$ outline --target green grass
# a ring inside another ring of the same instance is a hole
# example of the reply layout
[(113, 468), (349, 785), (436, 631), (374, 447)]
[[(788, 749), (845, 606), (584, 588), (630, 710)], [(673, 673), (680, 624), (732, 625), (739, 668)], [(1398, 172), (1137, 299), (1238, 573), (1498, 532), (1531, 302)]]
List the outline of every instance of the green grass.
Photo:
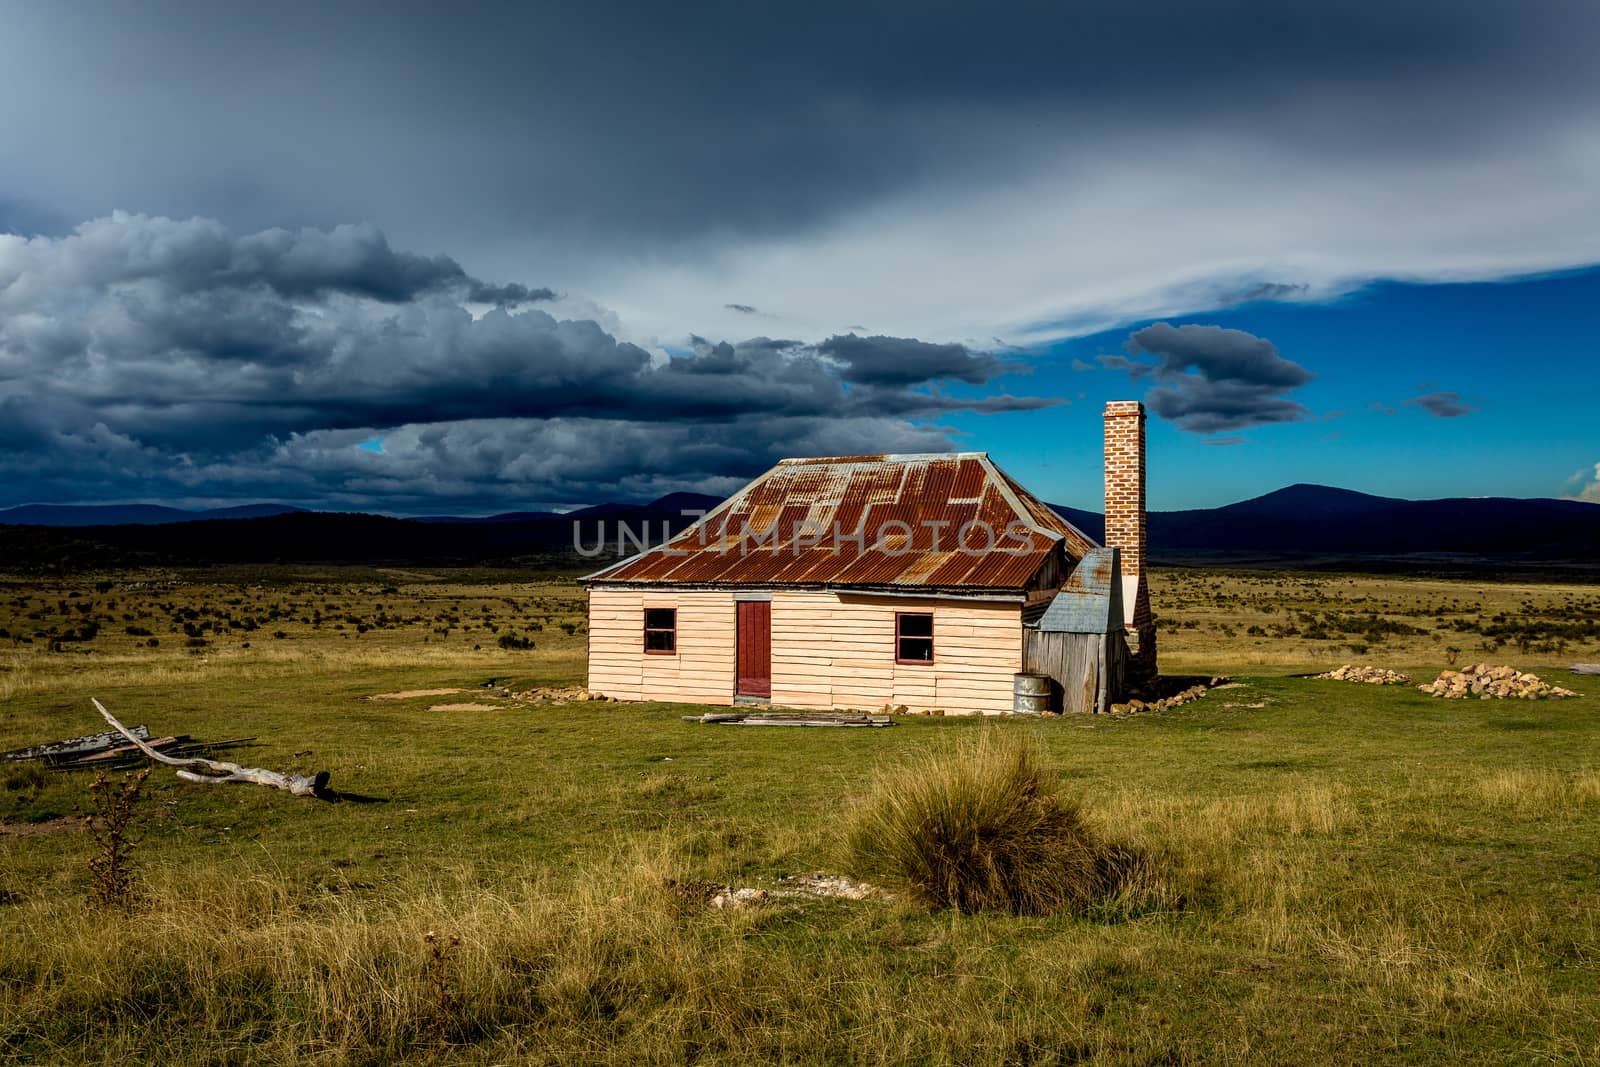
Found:
[[(331, 770), (334, 788), (381, 801), (322, 805), (261, 788), (185, 786), (160, 768), (147, 783), (136, 827), (143, 908), (124, 920), (88, 903), (89, 837), (63, 817), (88, 812), (87, 775), (0, 771), (0, 1061), (67, 1063), (973, 1063), (1596, 1062), (1600, 1029), (1600, 679), (1559, 675), (1584, 697), (1567, 701), (1438, 701), (1413, 690), (1291, 677), (1328, 664), (1299, 638), (1270, 639), (1273, 662), (1242, 670), (1233, 645), (1184, 637), (1183, 618), (1212, 619), (1211, 581), (1257, 592), (1253, 611), (1314, 592), (1203, 574), (1167, 573), (1156, 584), (1176, 592), (1157, 609), (1180, 624), (1170, 655), (1179, 668), (1242, 674), (1241, 683), (1161, 715), (1002, 721), (908, 718), (889, 730), (764, 730), (683, 723), (684, 706), (580, 703), (433, 712), (443, 698), (367, 700), (397, 690), (579, 682), (583, 639), (547, 625), (526, 653), (408, 623), (353, 636), (305, 624), (281, 642), (231, 634), (199, 654), (99, 636), (84, 650), (17, 646), (0, 672), (0, 749), (98, 729), (91, 694), (128, 722), (208, 738), (257, 736), (229, 759), (280, 770)], [(1032, 745), (1095, 834), (1160, 860), (1162, 887), (1145, 906), (1038, 917), (932, 911), (910, 899), (774, 900), (753, 909), (714, 910), (670, 892), (673, 881), (776, 887), (781, 876), (840, 869), (844, 811), (883, 772), (986, 729)], [(317, 598), (359, 617), (422, 615), (435, 596), (505, 621), (582, 616), (573, 587), (422, 574), (383, 584), (319, 574)], [(270, 575), (155, 590), (149, 599), (194, 607), (312, 596), (303, 578)], [(1474, 598), (1474, 586), (1414, 590), (1392, 578), (1349, 587), (1345, 576), (1314, 579), (1328, 600), (1391, 597), (1396, 619), (1426, 599)], [(1444, 665), (1429, 634), (1392, 655), (1358, 657), (1428, 678)], [(13, 584), (0, 601), (56, 606), (70, 587)], [(146, 594), (121, 575), (109, 592), (81, 591), (138, 616)], [(1555, 657), (1504, 649), (1491, 659), (1552, 675)], [(1550, 605), (1593, 603), (1589, 588), (1540, 587)], [(462, 941), (442, 963), (433, 961), (428, 932)], [(1535, 593), (1490, 591), (1514, 610)], [(1600, 660), (1600, 647), (1575, 646), (1565, 658)]]

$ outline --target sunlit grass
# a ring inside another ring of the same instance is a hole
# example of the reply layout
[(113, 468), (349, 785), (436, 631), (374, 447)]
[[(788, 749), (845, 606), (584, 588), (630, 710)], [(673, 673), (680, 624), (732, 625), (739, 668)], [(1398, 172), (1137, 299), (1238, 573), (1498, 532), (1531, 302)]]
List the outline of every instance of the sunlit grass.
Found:
[[(1587, 587), (1503, 587), (1340, 576), (1157, 574), (1166, 669), (1238, 675), (1241, 683), (1164, 714), (984, 722), (916, 717), (887, 730), (762, 730), (683, 723), (681, 705), (518, 704), (489, 695), (501, 688), (582, 682), (582, 596), (568, 583), (397, 570), (338, 581), (338, 574), (272, 575), (138, 589), (139, 576), (0, 583), (0, 627), (33, 631), (99, 615), (101, 635), (57, 650), (0, 639), (0, 749), (101, 728), (87, 696), (159, 732), (258, 739), (234, 758), (279, 770), (331, 770), (334, 786), (374, 802), (319, 804), (252, 787), (196, 788), (156, 771), (135, 824), (139, 909), (122, 919), (90, 905), (86, 864), (92, 844), (70, 820), (87, 809), (83, 775), (0, 768), (0, 1061), (58, 1063), (1020, 1063), (1590, 1062), (1600, 1060), (1600, 882), (1593, 851), (1600, 834), (1600, 679), (1560, 676), (1584, 696), (1565, 702), (1438, 701), (1412, 690), (1287, 677), (1353, 659), (1423, 672), (1445, 666), (1438, 620), (1581, 618), (1600, 601)], [(1090, 834), (1148, 860), (1117, 898), (1043, 917), (933, 911), (906, 893), (856, 900), (772, 898), (752, 908), (716, 909), (682, 887), (709, 884), (781, 889), (784, 876), (842, 871), (843, 814), (883, 768), (917, 763), (981, 729), (1031, 747), (1043, 778), (1073, 800)], [(1372, 610), (1429, 632), (1392, 637), (1358, 657), (1331, 640), (1244, 636), (1245, 627), (1313, 607), (1346, 615)], [(189, 607), (262, 620), (276, 602), (281, 619), (248, 632), (222, 625), (191, 652), (176, 616)], [(440, 698), (369, 700), (376, 693), (435, 688), (483, 690), (478, 711), (433, 711)], [(1548, 673), (1562, 658), (1507, 646), (1488, 658)], [(536, 638), (528, 653), (496, 647), (506, 629)], [(1600, 659), (1600, 649), (1575, 645), (1566, 657)]]

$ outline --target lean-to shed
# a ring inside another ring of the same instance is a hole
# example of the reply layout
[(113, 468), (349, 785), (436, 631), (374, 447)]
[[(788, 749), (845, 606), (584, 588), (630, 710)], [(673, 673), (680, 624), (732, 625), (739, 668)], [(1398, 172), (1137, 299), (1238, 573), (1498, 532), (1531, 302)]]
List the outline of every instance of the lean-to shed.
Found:
[[(1127, 669), (1155, 660), (1143, 574), (1143, 409), (1137, 402), (1107, 405), (1107, 533), (1140, 539), (1111, 554), (1006, 475), (984, 452), (785, 459), (668, 542), (587, 576), (590, 689), (623, 699), (723, 704), (750, 702), (805, 708), (880, 708), (886, 705), (957, 714), (1009, 713), (1016, 674), (1029, 668), (1054, 678), (1061, 711), (1098, 710), (1120, 697)], [(1078, 631), (1040, 627), (1085, 624), (1095, 597), (1104, 629), (1074, 643)], [(1130, 659), (1125, 645), (1131, 636), (1141, 658)]]

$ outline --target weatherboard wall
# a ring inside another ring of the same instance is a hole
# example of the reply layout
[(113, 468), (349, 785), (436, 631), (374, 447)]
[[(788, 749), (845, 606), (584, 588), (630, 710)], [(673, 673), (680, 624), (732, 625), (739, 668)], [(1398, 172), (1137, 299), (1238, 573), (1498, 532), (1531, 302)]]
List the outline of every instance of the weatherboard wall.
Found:
[[(1021, 668), (1022, 603), (870, 595), (824, 591), (778, 590), (773, 593), (773, 703), (802, 708), (880, 708), (887, 704), (919, 711), (941, 710), (953, 714), (999, 714), (1011, 711), (1013, 676)], [(932, 663), (897, 663), (895, 655), (895, 617), (898, 612), (926, 612), (933, 615), (934, 658)]]
[[(1013, 677), (1022, 663), (1022, 604), (1017, 601), (979, 601), (779, 589), (771, 592), (772, 705), (788, 707), (877, 709), (887, 705), (954, 714), (999, 714), (1011, 711)], [(736, 600), (732, 591), (591, 587), (589, 594), (589, 689), (617, 698), (719, 705), (732, 704), (735, 686)], [(934, 616), (934, 662), (896, 663), (895, 620), (898, 612), (927, 612)], [(677, 609), (676, 653), (667, 656), (643, 651), (644, 609), (657, 607)]]
[[(724, 591), (700, 591), (594, 588), (589, 591), (589, 689), (621, 699), (718, 704), (731, 704), (734, 688), (736, 621), (734, 595)], [(648, 654), (643, 651), (644, 609), (657, 607), (677, 609), (676, 652), (670, 655)]]

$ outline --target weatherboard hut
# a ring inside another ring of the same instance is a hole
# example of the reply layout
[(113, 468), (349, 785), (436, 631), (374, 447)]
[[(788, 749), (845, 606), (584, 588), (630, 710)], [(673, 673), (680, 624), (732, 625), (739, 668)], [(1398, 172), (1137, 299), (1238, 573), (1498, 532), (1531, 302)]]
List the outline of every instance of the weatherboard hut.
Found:
[(1144, 410), (1139, 402), (1112, 402), (1105, 410), (1106, 546), (1097, 544), (1014, 481), (982, 452), (785, 459), (672, 539), (581, 579), (588, 595), (588, 688), (621, 699), (713, 704), (760, 703), (811, 709), (900, 707), (919, 712), (998, 714), (1044, 705), (1063, 712), (1102, 711), (1121, 698), (1130, 679), (1155, 670), (1155, 639), (1144, 572)]

